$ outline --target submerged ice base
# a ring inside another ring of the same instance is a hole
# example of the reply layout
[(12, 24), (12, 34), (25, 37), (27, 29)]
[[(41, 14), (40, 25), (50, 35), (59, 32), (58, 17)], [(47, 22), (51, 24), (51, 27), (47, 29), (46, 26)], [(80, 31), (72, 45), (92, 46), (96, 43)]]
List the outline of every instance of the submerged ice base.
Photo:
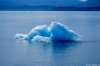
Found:
[(28, 34), (16, 34), (15, 38), (16, 36), (16, 39), (21, 40), (26, 40), (32, 42), (36, 42), (45, 43), (46, 41), (46, 43), (54, 41), (76, 41), (80, 40), (80, 38), (79, 34), (78, 34), (71, 30), (66, 26), (58, 22), (52, 22), (49, 26), (45, 25), (37, 26), (32, 29)]

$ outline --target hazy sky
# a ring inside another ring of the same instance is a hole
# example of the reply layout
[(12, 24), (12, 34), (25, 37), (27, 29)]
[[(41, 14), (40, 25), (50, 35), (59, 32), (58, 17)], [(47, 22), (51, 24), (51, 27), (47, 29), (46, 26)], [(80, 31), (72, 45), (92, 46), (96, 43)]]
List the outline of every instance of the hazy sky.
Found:
[(0, 0), (0, 5), (4, 5), (8, 6), (9, 5), (49, 5), (62, 6), (100, 6), (100, 0)]

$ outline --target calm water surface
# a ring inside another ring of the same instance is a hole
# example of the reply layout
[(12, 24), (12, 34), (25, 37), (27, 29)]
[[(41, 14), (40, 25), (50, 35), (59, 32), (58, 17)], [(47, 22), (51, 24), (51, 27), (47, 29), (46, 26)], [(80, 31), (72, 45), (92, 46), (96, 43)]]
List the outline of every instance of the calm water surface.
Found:
[[(100, 64), (100, 12), (98, 11), (77, 11), (0, 11), (0, 66), (68, 66), (78, 65), (81, 66), (86, 66), (86, 64)], [(14, 37), (16, 33), (28, 33), (34, 26), (46, 24), (50, 24), (53, 21), (57, 21), (62, 23), (68, 26), (68, 27), (81, 35), (82, 35), (82, 40), (81, 42), (63, 43), (59, 42), (55, 42), (51, 44), (33, 44), (29, 43), (21, 42), (16, 41)]]

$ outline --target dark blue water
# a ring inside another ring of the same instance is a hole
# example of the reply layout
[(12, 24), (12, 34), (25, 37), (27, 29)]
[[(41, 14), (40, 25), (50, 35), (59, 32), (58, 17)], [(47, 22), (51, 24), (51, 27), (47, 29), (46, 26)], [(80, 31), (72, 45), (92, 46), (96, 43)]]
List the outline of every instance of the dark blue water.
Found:
[[(88, 64), (100, 64), (100, 12), (98, 11), (91, 11), (93, 12), (87, 11), (57, 11), (59, 12), (53, 11), (32, 11), (25, 11), (27, 12), (21, 11), (1, 11), (0, 14), (0, 66), (74, 66), (72, 65), (81, 66), (85, 66)], [(69, 43), (55, 42), (51, 44), (33, 44), (24, 42), (16, 41), (14, 37), (16, 33), (28, 33), (34, 26), (46, 24), (50, 24), (53, 21), (57, 21), (62, 23), (68, 26), (68, 27), (81, 35), (82, 35), (82, 41), (80, 42), (71, 42)]]

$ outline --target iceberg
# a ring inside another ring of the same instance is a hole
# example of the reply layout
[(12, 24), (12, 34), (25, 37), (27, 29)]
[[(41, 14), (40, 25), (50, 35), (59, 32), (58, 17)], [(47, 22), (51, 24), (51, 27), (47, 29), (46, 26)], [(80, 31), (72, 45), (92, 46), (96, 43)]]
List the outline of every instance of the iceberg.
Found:
[(49, 26), (47, 25), (43, 25), (34, 27), (28, 34), (16, 34), (15, 38), (16, 36), (16, 39), (21, 40), (26, 40), (31, 42), (35, 42), (46, 43), (56, 41), (76, 41), (80, 40), (80, 35), (76, 33), (70, 29), (66, 26), (58, 22), (52, 22)]

